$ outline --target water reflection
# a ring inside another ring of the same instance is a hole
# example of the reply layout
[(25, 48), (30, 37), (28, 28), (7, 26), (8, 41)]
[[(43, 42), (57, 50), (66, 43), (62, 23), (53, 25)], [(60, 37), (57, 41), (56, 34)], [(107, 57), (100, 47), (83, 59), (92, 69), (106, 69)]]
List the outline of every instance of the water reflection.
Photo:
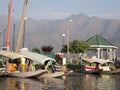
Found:
[(99, 75), (101, 76), (96, 75), (80, 74), (82, 75), (72, 74), (74, 75), (70, 75), (66, 77), (66, 85), (68, 88), (68, 90), (120, 90), (120, 86), (118, 85), (120, 82), (120, 76), (118, 75)]
[(47, 90), (67, 90), (65, 84), (64, 85), (64, 80), (63, 79), (55, 78), (42, 78), (39, 80), (43, 80), (42, 81), (46, 87)]
[(118, 75), (96, 75), (82, 74), (78, 74), (75, 73), (71, 74), (67, 76), (61, 77), (63, 78), (43, 78), (37, 79), (21, 78), (10, 78), (12, 77), (6, 78), (0, 78), (0, 90), (120, 90), (120, 84), (119, 86), (120, 80), (120, 76)]
[(0, 90), (46, 90), (44, 89), (45, 85), (33, 79), (21, 78), (0, 78), (0, 81), (3, 81), (1, 82), (0, 83)]

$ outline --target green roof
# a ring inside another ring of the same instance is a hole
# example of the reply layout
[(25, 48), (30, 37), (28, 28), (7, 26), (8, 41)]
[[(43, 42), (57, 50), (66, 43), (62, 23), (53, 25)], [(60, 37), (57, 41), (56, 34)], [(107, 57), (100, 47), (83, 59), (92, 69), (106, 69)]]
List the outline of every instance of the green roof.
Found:
[(93, 46), (94, 45), (98, 46), (98, 47), (102, 45), (103, 46), (113, 46), (113, 47), (115, 46), (106, 39), (101, 36), (102, 35), (97, 34), (93, 36), (86, 41), (89, 45)]

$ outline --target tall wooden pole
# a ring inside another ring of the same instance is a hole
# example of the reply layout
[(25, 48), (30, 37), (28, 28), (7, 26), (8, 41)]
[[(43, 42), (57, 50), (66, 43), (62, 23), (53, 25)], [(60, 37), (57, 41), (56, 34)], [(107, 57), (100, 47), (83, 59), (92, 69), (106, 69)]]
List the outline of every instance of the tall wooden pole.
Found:
[(15, 23), (13, 26), (13, 40), (12, 49), (14, 52), (14, 48), (15, 40)]
[(23, 28), (24, 20), (26, 13), (26, 11), (28, 0), (24, 0), (24, 4), (23, 9), (21, 20), (19, 30), (18, 37), (16, 45), (16, 52), (20, 51), (19, 50), (20, 44), (22, 33)]
[(9, 0), (8, 11), (8, 24), (7, 31), (6, 42), (6, 46), (9, 50), (10, 38), (10, 33), (11, 23), (11, 19), (12, 7), (12, 0)]

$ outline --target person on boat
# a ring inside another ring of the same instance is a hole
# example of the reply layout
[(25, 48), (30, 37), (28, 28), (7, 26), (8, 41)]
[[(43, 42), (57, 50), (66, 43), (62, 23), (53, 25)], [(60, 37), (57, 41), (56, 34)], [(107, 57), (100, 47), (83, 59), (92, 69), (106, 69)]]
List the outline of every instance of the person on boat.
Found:
[(97, 62), (95, 69), (99, 69), (99, 64)]
[(25, 72), (28, 71), (28, 60), (26, 58), (25, 63)]
[(28, 71), (32, 71), (32, 65), (33, 61), (31, 60), (29, 60), (28, 67)]
[(10, 67), (9, 60), (10, 59), (6, 58), (6, 72), (10, 73), (8, 72), (10, 72)]
[(9, 68), (10, 66), (10, 72), (15, 72), (16, 68), (17, 67), (15, 63), (10, 63)]
[[(55, 66), (52, 60), (47, 60), (45, 63), (45, 68), (46, 70), (50, 69), (52, 72), (53, 73), (56, 71)], [(49, 72), (49, 71), (48, 70), (48, 72)]]
[(56, 62), (52, 62), (52, 66), (51, 64), (52, 68), (52, 69), (53, 74), (56, 70), (56, 65), (58, 65), (58, 63)]
[(47, 62), (46, 60), (44, 64), (46, 71), (48, 68), (49, 64), (50, 65), (49, 61), (51, 60), (47, 60)]
[(21, 59), (19, 59), (21, 58), (17, 59), (16, 65), (17, 64), (16, 70), (22, 72), (22, 70)]

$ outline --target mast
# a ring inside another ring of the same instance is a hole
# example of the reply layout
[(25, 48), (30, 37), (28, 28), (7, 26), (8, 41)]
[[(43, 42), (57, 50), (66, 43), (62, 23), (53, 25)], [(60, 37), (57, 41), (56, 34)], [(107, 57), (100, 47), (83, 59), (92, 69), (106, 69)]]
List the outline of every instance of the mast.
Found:
[(9, 46), (10, 42), (9, 44), (10, 38), (10, 33), (11, 23), (11, 19), (12, 7), (12, 0), (9, 0), (8, 11), (8, 24), (7, 31), (6, 42), (6, 46), (8, 50), (9, 48)]
[(16, 46), (16, 52), (18, 52), (20, 44), (22, 33), (23, 26), (24, 22), (24, 18), (26, 13), (26, 11), (28, 0), (24, 0), (24, 3), (22, 15), (20, 25), (18, 36)]

